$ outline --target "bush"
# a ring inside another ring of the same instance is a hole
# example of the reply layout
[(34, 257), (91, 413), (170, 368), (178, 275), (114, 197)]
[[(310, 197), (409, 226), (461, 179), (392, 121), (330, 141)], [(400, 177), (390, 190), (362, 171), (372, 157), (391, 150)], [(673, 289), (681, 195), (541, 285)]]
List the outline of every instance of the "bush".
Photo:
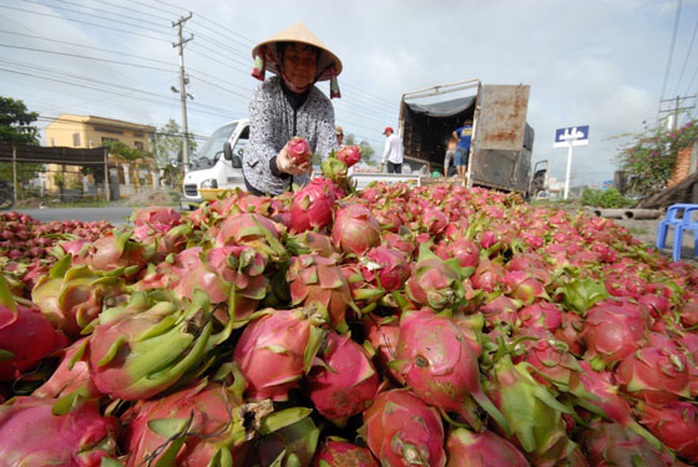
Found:
[(583, 206), (590, 206), (611, 209), (629, 207), (633, 205), (634, 201), (621, 195), (617, 189), (611, 188), (604, 190), (585, 188), (582, 194), (580, 201)]

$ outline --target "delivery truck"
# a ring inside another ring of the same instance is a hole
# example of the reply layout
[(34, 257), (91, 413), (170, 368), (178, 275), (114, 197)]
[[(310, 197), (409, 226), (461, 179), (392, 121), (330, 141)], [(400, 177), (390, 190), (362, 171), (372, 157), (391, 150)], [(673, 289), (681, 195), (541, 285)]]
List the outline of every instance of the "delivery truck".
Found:
[(435, 86), (408, 92), (402, 95), (399, 118), (399, 133), (402, 137), (407, 161), (420, 161), (428, 165), (428, 171), (444, 173), (444, 157), (449, 136), (467, 120), (471, 120), (473, 127), (472, 141), (467, 163), (466, 182), (468, 186), (478, 186), (510, 192), (518, 192), (527, 197), (533, 197), (546, 189), (547, 167), (545, 163), (536, 164), (535, 171), (532, 162), (534, 131), (527, 121), (527, 112), (530, 89), (529, 85), (483, 85), (478, 78), (454, 83)]

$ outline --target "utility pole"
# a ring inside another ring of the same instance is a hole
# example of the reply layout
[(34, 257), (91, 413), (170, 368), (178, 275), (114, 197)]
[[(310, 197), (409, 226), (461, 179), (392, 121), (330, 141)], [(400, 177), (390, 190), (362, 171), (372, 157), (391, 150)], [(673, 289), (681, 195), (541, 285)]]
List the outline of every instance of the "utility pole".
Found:
[[(689, 111), (694, 109), (696, 105), (695, 103), (696, 95), (677, 97), (670, 99), (662, 99), (660, 102), (660, 114), (668, 114), (666, 118), (667, 120), (667, 128), (675, 132), (678, 128), (678, 122), (680, 113), (684, 111)], [(662, 104), (666, 104), (670, 104), (668, 109), (662, 109)], [(686, 101), (693, 100), (693, 104), (689, 105)]]
[(185, 174), (189, 171), (190, 164), (189, 161), (189, 137), (187, 115), (187, 97), (194, 98), (186, 92), (186, 86), (188, 83), (188, 78), (186, 77), (184, 63), (184, 45), (193, 39), (193, 34), (190, 34), (189, 38), (183, 39), (183, 27), (185, 22), (192, 18), (193, 15), (191, 11), (188, 16), (182, 17), (177, 21), (172, 23), (172, 27), (178, 27), (178, 42), (172, 44), (173, 48), (177, 47), (179, 50), (179, 66), (180, 86), (179, 90), (173, 86), (170, 88), (174, 92), (179, 92), (181, 101), (182, 115), (183, 139), (183, 170)]

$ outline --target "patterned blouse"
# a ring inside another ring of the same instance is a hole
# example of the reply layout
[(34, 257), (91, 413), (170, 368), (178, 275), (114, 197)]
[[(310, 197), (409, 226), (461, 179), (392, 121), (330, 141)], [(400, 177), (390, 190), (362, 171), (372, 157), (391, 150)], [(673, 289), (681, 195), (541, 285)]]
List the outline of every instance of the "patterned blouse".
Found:
[(276, 195), (290, 189), (292, 182), (301, 185), (308, 182), (308, 175), (297, 176), (293, 177), (287, 174), (275, 175), (270, 168), (270, 161), (293, 136), (301, 136), (307, 139), (313, 154), (320, 154), (323, 161), (332, 149), (337, 149), (334, 110), (329, 98), (314, 86), (310, 89), (306, 100), (295, 112), (281, 86), (281, 79), (277, 76), (273, 76), (264, 82), (256, 91), (249, 106), (250, 126), (250, 138), (243, 156), (243, 173), (247, 183), (260, 192)]

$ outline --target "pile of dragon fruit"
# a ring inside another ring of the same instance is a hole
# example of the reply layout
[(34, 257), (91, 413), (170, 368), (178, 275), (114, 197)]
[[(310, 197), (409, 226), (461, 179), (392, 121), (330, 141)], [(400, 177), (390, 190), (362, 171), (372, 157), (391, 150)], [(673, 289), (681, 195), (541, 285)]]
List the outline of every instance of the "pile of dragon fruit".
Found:
[(137, 210), (130, 222), (90, 239), (71, 235), (40, 254), (3, 259), (0, 289), (0, 465), (131, 466), (473, 466), (477, 465), (538, 466), (664, 466), (698, 464), (698, 270), (684, 262), (672, 262), (611, 220), (527, 203), (516, 195), (445, 184), (417, 186), (377, 184), (358, 192), (324, 178), (316, 178), (298, 192), (263, 198), (236, 191), (186, 214), (165, 206)]

